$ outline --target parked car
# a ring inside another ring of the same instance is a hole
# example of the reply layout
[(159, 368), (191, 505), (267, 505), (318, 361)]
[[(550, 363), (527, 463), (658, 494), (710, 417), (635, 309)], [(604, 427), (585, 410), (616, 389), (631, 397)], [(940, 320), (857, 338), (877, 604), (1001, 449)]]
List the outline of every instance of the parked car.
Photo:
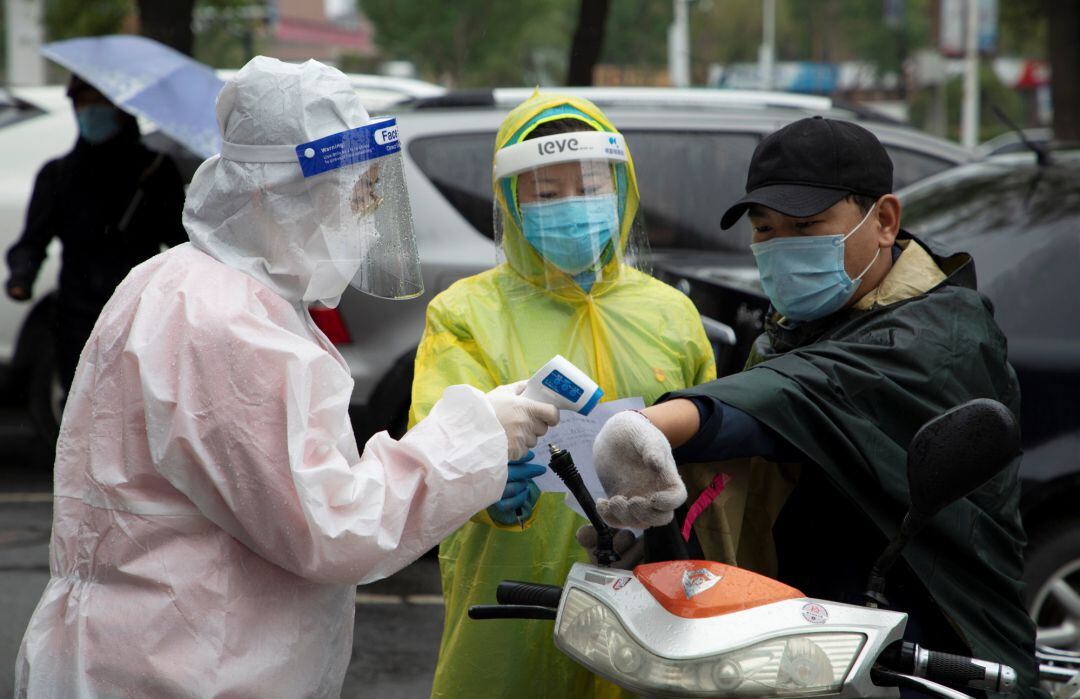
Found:
[(905, 227), (943, 253), (968, 250), (975, 258), (980, 289), (995, 305), (995, 317), (1008, 338), (1010, 361), (1018, 373), (1022, 396), (1021, 424), (1024, 446), (1022, 511), (1029, 540), (1026, 575), (1028, 607), (1038, 626), (1039, 642), (1080, 652), (1080, 489), (1080, 214), (1080, 151), (1052, 153), (1050, 163), (1042, 167), (1030, 153), (1002, 156), (956, 169), (910, 187), (901, 194)]
[[(1038, 626), (1039, 642), (1080, 652), (1080, 472), (1080, 273), (1080, 151), (1052, 153), (1050, 163), (1041, 167), (1031, 153), (1001, 156), (958, 167), (901, 190), (903, 226), (944, 255), (964, 250), (974, 255), (980, 290), (995, 305), (995, 317), (1008, 338), (1010, 361), (1018, 373), (1022, 396), (1021, 424), (1025, 453), (1022, 465), (1022, 513), (1029, 540), (1026, 556), (1027, 605)], [(768, 305), (758, 283), (752, 260), (714, 265), (687, 257), (667, 274), (670, 282), (689, 292), (702, 312), (736, 318), (739, 346), (732, 351), (736, 364), (744, 359), (747, 343), (761, 331), (760, 322)]]

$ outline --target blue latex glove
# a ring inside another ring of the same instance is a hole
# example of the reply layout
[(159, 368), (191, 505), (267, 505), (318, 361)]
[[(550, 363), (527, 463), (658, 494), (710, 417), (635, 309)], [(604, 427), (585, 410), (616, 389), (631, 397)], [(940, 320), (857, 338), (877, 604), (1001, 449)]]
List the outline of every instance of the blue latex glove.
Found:
[(492, 520), (503, 525), (512, 525), (519, 522), (519, 511), (521, 520), (529, 519), (540, 494), (539, 488), (532, 479), (546, 472), (547, 466), (528, 462), (536, 456), (531, 450), (523, 458), (508, 463), (508, 479), (501, 499), (487, 509), (488, 513)]

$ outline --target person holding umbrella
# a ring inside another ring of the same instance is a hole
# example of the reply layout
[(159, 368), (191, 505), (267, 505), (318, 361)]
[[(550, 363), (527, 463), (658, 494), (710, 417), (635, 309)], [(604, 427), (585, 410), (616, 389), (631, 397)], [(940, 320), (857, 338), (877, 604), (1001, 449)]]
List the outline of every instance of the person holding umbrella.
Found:
[(71, 152), (45, 164), (37, 175), (22, 236), (6, 253), (9, 272), (5, 290), (10, 298), (24, 302), (32, 299), (34, 283), (54, 237), (62, 244), (62, 261), (53, 324), (57, 369), (65, 392), (70, 388), (81, 352), (106, 301), (131, 269), (161, 251), (162, 247), (187, 242), (181, 219), (184, 196), (182, 179), (173, 159), (144, 147), (136, 118), (118, 108), (92, 85), (73, 73), (68, 88), (80, 134)]

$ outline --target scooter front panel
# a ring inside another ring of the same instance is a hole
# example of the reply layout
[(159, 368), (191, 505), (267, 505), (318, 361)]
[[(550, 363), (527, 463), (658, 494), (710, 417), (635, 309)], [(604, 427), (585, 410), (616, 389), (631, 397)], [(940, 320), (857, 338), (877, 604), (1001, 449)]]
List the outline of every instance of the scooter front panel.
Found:
[[(681, 616), (668, 611), (639, 578), (629, 572), (576, 563), (568, 577), (554, 630), (556, 646), (575, 657), (559, 634), (566, 631), (566, 602), (572, 590), (584, 592), (599, 602), (613, 614), (634, 642), (653, 655), (676, 661), (704, 659), (769, 645), (770, 640), (798, 639), (820, 640), (812, 646), (820, 646), (830, 652), (846, 642), (855, 654), (850, 663), (842, 661), (832, 667), (838, 678), (845, 680), (841, 691), (833, 696), (848, 697), (896, 697), (898, 692), (893, 688), (877, 687), (870, 682), (869, 672), (873, 662), (887, 645), (901, 638), (907, 620), (907, 614), (800, 597), (783, 599), (706, 617)], [(702, 594), (701, 585), (691, 585), (689, 598)], [(722, 579), (709, 585), (710, 578), (706, 577), (707, 591), (723, 585)], [(862, 638), (854, 647), (849, 644), (855, 634)]]

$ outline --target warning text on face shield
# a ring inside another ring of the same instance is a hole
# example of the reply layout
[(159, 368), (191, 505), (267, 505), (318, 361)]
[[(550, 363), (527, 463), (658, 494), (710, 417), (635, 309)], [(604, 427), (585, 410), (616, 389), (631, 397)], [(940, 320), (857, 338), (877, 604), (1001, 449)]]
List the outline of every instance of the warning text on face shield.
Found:
[(378, 123), (342, 132), (313, 141), (301, 144), (296, 147), (297, 157), (305, 178), (320, 174), (346, 166), (358, 164), (400, 152), (396, 120), (390, 119)]

